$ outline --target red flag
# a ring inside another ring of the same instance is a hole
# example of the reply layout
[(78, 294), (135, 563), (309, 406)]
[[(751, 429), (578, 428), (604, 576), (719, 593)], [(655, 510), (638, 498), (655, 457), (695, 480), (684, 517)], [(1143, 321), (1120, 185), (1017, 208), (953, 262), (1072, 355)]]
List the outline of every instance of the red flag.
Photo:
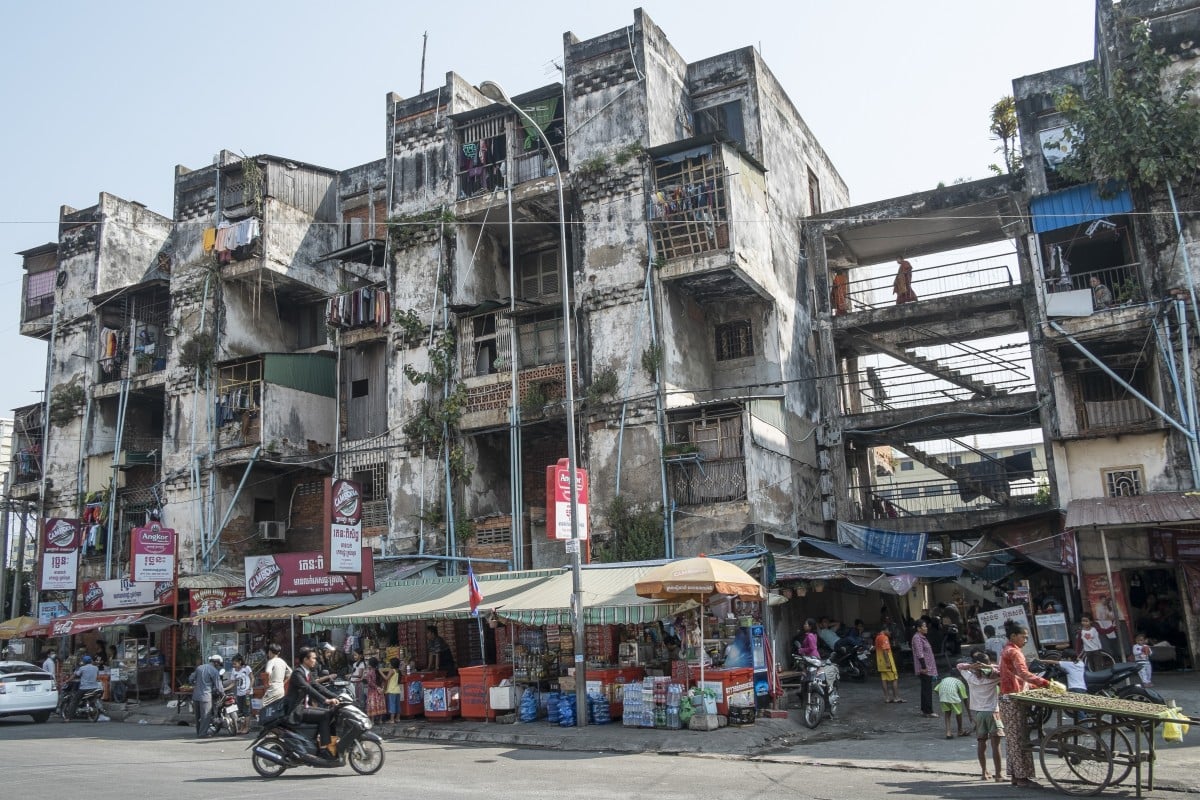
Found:
[(470, 611), (473, 616), (478, 616), (478, 608), (484, 599), (478, 582), (470, 564), (468, 566), (468, 584)]

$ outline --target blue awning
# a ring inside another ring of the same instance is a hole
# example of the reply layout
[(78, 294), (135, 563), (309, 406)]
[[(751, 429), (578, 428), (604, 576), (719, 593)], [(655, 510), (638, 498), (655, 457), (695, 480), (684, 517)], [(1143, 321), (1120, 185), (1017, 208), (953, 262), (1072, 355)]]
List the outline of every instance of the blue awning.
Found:
[(1112, 215), (1128, 213), (1133, 209), (1131, 194), (1127, 188), (1110, 197), (1101, 197), (1096, 183), (1089, 183), (1031, 199), (1030, 206), (1034, 231), (1040, 233), (1057, 230)]
[(962, 566), (956, 563), (948, 562), (913, 561), (891, 558), (855, 548), (841, 545), (825, 540), (803, 536), (802, 541), (822, 551), (835, 558), (852, 565), (874, 567), (889, 575), (909, 575), (920, 578), (957, 578), (962, 572)]

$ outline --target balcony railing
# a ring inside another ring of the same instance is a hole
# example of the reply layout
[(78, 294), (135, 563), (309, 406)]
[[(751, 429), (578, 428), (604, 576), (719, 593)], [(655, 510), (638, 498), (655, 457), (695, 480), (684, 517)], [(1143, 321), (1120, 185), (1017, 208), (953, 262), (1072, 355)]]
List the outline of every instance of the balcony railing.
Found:
[(896, 483), (888, 485), (857, 486), (849, 488), (851, 496), (856, 498), (864, 496), (872, 498), (865, 509), (856, 503), (856, 517), (861, 520), (880, 519), (1014, 508), (1037, 508), (1049, 505), (1050, 499), (1045, 488), (1048, 484), (1048, 471), (1035, 469), (1032, 477), (1005, 483), (1008, 501), (1002, 504), (980, 495), (964, 501), (959, 483), (949, 479)]
[(553, 175), (555, 159), (566, 170), (566, 153), (561, 141), (555, 141), (555, 132), (561, 132), (562, 116), (554, 116), (559, 104), (554, 100), (532, 105), (525, 109), (541, 122), (549, 137), (553, 153), (552, 157), (544, 141), (513, 115), (503, 114), (474, 121), (460, 129), (457, 177), (459, 200), (508, 187), (510, 176), (513, 185)]
[[(1140, 280), (1140, 261), (1118, 266), (1088, 271), (1071, 271), (1065, 274), (1056, 274), (1053, 266), (1047, 265), (1047, 277), (1043, 280), (1047, 294), (1075, 290), (1088, 290), (1093, 292), (1094, 306), (1097, 311), (1105, 309), (1146, 302), (1146, 294)], [(1101, 286), (1107, 289), (1109, 299), (1107, 303), (1098, 303), (1096, 297), (1096, 290), (1090, 285), (1093, 277), (1097, 278)]]
[[(1016, 260), (1014, 252), (913, 269), (911, 287), (919, 301), (1012, 286), (1014, 282), (1012, 262)], [(896, 305), (896, 297), (892, 290), (896, 271), (889, 270), (883, 273), (847, 282), (847, 302), (845, 314)]]
[(1127, 429), (1131, 427), (1144, 425), (1154, 420), (1154, 415), (1144, 403), (1136, 399), (1129, 398), (1120, 400), (1102, 401), (1085, 401), (1082, 425), (1090, 432)]
[(690, 459), (680, 457), (667, 460), (668, 481), (672, 499), (679, 505), (690, 506), (744, 500), (747, 495), (747, 490), (744, 458), (732, 458), (710, 461), (704, 461), (698, 458)]

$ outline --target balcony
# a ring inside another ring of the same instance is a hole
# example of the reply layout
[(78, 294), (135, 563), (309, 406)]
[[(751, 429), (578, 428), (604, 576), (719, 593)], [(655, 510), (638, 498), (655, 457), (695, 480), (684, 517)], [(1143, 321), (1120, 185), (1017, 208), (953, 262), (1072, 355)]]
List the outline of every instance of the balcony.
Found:
[(653, 160), (654, 184), (648, 211), (661, 280), (675, 283), (701, 303), (722, 303), (742, 299), (773, 299), (766, 288), (771, 282), (769, 235), (757, 225), (736, 226), (737, 219), (762, 219), (768, 214), (762, 204), (764, 176), (762, 168), (731, 146), (694, 140), (649, 151)]
[[(546, 142), (534, 127), (527, 125), (517, 114), (507, 111), (496, 113), (494, 106), (460, 118), (458, 133), (457, 198), (461, 201), (532, 181), (553, 176), (555, 159), (565, 172), (568, 168), (563, 137), (563, 122), (560, 90), (555, 86), (555, 94), (539, 97), (519, 96), (514, 100), (546, 133)], [(553, 151), (553, 157), (547, 149), (547, 142)]]
[(23, 257), (22, 300), (20, 320), (22, 335), (41, 338), (49, 334), (52, 313), (55, 306), (55, 295), (58, 272), (57, 268), (58, 248), (57, 243), (49, 243), (18, 253)]
[(256, 447), (276, 458), (307, 457), (326, 451), (334, 445), (336, 420), (336, 361), (328, 353), (309, 354), (266, 354), (259, 358), (220, 365), (218, 369), (218, 388), (214, 411), (218, 448), (224, 452), (220, 460), (226, 463), (240, 460)]

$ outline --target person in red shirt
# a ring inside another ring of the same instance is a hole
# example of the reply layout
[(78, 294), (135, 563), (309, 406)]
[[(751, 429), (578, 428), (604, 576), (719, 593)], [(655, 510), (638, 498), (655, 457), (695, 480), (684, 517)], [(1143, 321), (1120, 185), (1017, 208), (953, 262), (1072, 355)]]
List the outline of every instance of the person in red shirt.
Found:
[(1007, 740), (1006, 761), (1012, 785), (1021, 788), (1040, 788), (1040, 784), (1032, 780), (1034, 766), (1026, 708), (1012, 699), (1011, 695), (1033, 687), (1044, 687), (1050, 684), (1048, 680), (1029, 672), (1022, 649), (1028, 638), (1028, 630), (1024, 625), (1008, 619), (1005, 624), (1007, 642), (1002, 651), (1000, 660), (999, 709)]

